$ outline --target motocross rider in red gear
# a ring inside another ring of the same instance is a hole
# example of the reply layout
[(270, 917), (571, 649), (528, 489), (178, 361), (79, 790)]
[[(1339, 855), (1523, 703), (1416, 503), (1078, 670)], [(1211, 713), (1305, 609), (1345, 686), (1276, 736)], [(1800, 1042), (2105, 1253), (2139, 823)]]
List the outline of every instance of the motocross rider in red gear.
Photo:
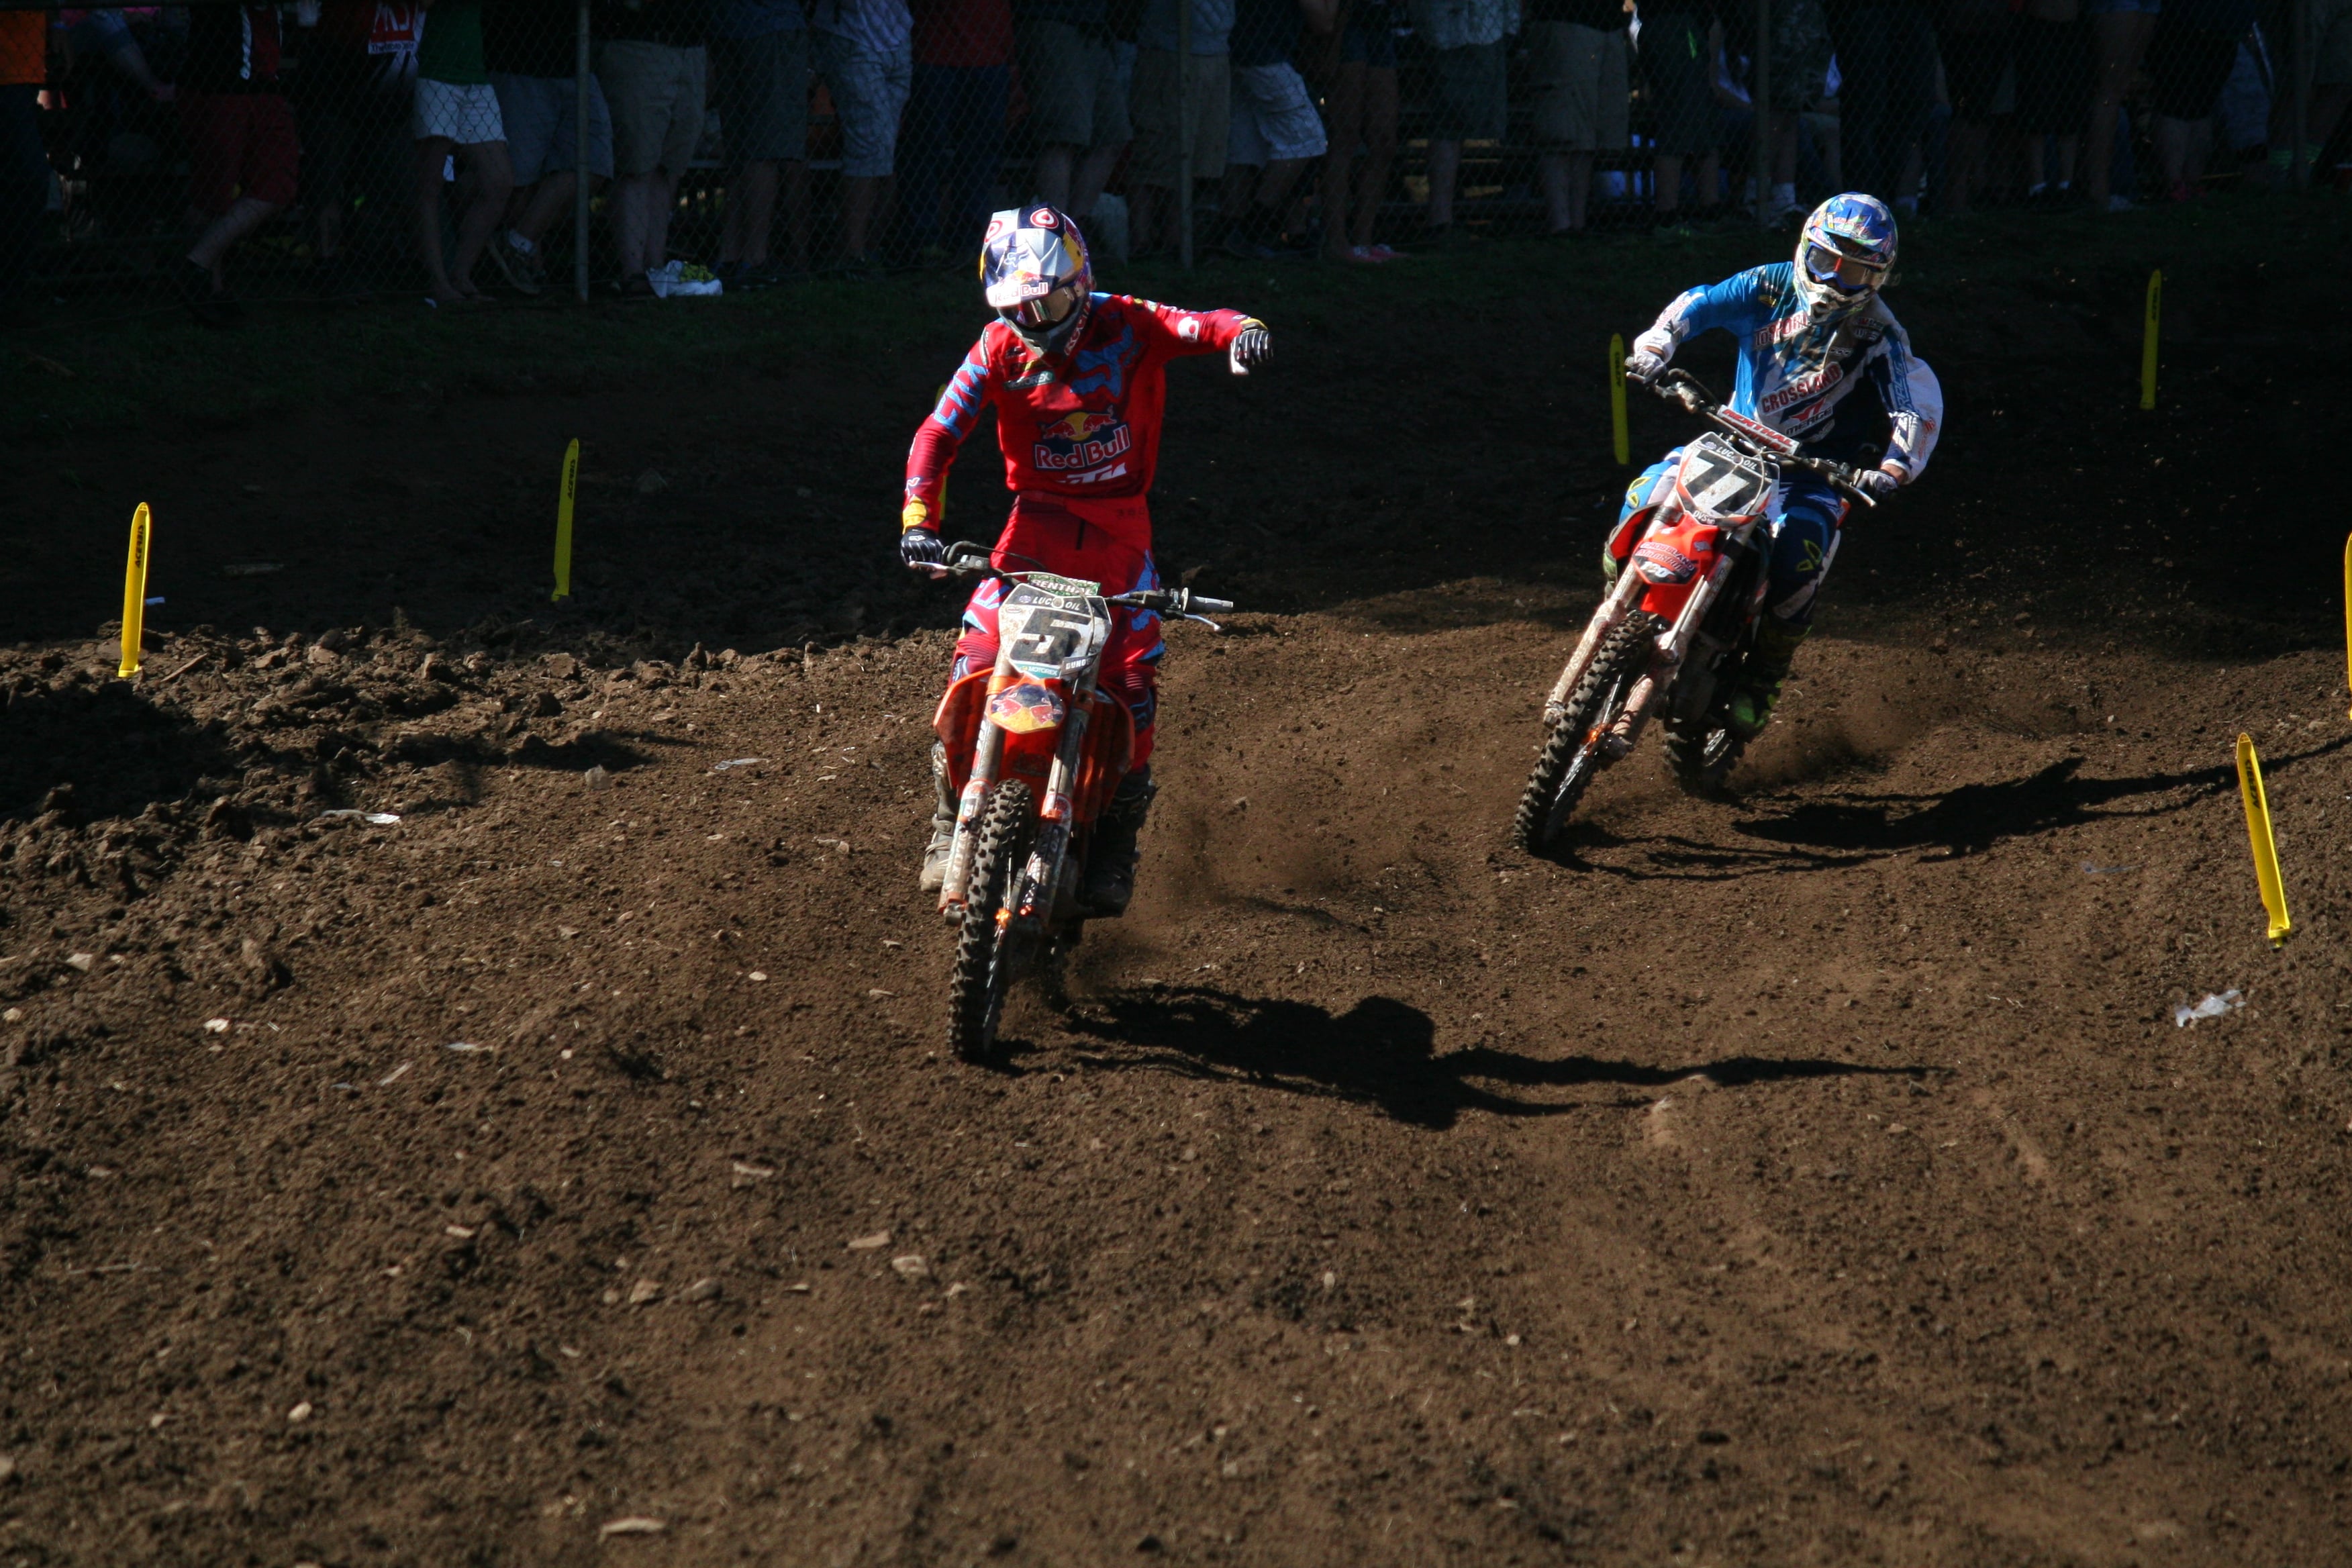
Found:
[[(1191, 312), (1126, 296), (1094, 292), (1087, 244), (1073, 220), (1051, 205), (1033, 205), (992, 216), (979, 266), (986, 300), (998, 317), (987, 326), (915, 437), (908, 460), (899, 551), (908, 567), (942, 577), (939, 516), (945, 479), (961, 444), (992, 405), (1013, 507), (991, 559), (999, 571), (1039, 570), (1099, 583), (1107, 595), (1159, 586), (1148, 509), (1163, 413), (1167, 360), (1224, 351), (1236, 374), (1266, 362), (1271, 338), (1264, 323), (1233, 311)], [(1099, 675), (1101, 689), (1126, 703), (1136, 726), (1132, 766), (1097, 823), (1082, 898), (1098, 916), (1122, 913), (1132, 893), (1138, 836), (1154, 793), (1149, 764), (1154, 731), (1157, 666), (1164, 652), (1158, 616), (1150, 612), (1118, 606)], [(1005, 584), (991, 577), (971, 595), (950, 679), (992, 666), (997, 657), (997, 608)], [(941, 747), (934, 745), (935, 817), (920, 879), (926, 892), (942, 886), (957, 815)]]

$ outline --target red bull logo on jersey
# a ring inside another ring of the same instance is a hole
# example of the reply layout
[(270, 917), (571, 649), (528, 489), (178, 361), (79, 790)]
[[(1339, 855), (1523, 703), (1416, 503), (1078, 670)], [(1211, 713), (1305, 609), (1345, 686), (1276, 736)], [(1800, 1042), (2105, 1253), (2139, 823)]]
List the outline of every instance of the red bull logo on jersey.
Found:
[(1097, 480), (1114, 475), (1090, 472), (1116, 463), (1115, 474), (1126, 471), (1122, 459), (1133, 446), (1133, 429), (1114, 413), (1080, 410), (1041, 423), (1034, 447), (1033, 465), (1038, 471)]

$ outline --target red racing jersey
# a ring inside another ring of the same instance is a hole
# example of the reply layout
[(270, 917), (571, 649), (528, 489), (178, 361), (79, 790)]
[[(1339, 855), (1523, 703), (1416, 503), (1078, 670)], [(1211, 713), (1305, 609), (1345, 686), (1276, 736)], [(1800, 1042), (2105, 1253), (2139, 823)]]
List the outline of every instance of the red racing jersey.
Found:
[(1091, 296), (1089, 318), (1063, 355), (1038, 355), (1005, 321), (990, 322), (917, 433), (909, 453), (905, 484), (906, 526), (936, 526), (942, 487), (956, 453), (988, 405), (994, 405), (1008, 487), (1015, 492), (1080, 500), (1142, 497), (1153, 480), (1165, 399), (1165, 364), (1171, 358), (1224, 351), (1253, 319), (1233, 310), (1192, 312), (1131, 297), (1097, 293)]

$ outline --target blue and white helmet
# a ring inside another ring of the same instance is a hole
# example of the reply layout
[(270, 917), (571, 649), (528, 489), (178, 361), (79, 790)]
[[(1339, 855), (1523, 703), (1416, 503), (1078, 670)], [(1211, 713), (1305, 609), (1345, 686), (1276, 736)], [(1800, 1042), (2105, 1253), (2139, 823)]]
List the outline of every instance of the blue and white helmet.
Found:
[(1895, 261), (1898, 237), (1895, 218), (1885, 203), (1866, 194), (1850, 192), (1833, 196), (1816, 208), (1804, 223), (1796, 250), (1795, 279), (1814, 318), (1842, 317), (1867, 304), (1882, 285)]
[(1082, 329), (1089, 310), (1092, 284), (1090, 259), (1085, 239), (1073, 219), (1051, 205), (1039, 205), (992, 214), (983, 241), (979, 269), (986, 301), (1034, 351), (1049, 354), (1060, 352)]

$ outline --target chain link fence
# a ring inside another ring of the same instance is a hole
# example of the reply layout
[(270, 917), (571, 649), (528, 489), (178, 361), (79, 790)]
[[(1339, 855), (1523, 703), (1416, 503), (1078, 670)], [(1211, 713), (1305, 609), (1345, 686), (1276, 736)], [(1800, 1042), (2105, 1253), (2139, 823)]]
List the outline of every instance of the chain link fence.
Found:
[(1077, 212), (1109, 257), (1308, 254), (1367, 264), (1475, 235), (1786, 222), (1833, 190), (1868, 189), (1906, 212), (2179, 200), (2217, 181), (2336, 181), (2352, 69), (2352, 0), (317, 0), (75, 10), (0, 4), (0, 293), (29, 279), (47, 289), (163, 284), (205, 314), (230, 263), (261, 292), (556, 295), (774, 286), (807, 273), (969, 265), (988, 210), (1040, 198)]

